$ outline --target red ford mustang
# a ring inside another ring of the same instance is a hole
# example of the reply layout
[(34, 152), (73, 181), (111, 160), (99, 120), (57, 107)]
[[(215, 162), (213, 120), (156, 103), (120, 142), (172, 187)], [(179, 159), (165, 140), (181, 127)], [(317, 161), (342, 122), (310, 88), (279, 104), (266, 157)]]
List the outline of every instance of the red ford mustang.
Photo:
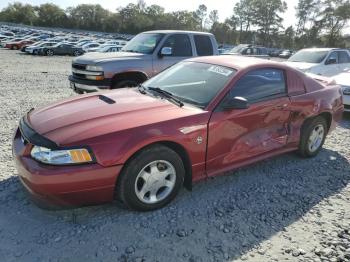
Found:
[(96, 204), (111, 201), (115, 198), (122, 200), (128, 207), (139, 210), (151, 210), (162, 207), (173, 199), (184, 184), (189, 189), (193, 182), (270, 157), (290, 151), (297, 151), (304, 157), (314, 157), (320, 150), (328, 133), (335, 128), (341, 118), (343, 107), (340, 88), (330, 83), (314, 80), (297, 71), (282, 64), (255, 59), (225, 56), (191, 59), (177, 64), (144, 83), (140, 88), (115, 90), (74, 97), (30, 112), (22, 118), (13, 140), (13, 152), (21, 181), (34, 198), (42, 202), (59, 205), (79, 205)]

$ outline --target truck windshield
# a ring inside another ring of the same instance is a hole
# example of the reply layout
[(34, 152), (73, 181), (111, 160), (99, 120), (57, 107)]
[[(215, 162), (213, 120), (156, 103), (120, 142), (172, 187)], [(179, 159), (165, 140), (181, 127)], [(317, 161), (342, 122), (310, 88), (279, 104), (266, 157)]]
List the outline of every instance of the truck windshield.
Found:
[(232, 78), (237, 71), (234, 69), (218, 65), (196, 62), (181, 62), (169, 68), (144, 83), (143, 86), (147, 89), (151, 90), (157, 88), (169, 93), (180, 101), (194, 105), (201, 108), (205, 108), (211, 101), (226, 85)]
[(301, 50), (299, 51), (288, 59), (287, 61), (292, 62), (297, 62), (316, 63), (321, 63), (325, 58), (328, 53), (328, 51), (324, 51), (306, 50)]
[(153, 53), (154, 50), (164, 35), (165, 34), (149, 33), (143, 33), (137, 35), (124, 46), (121, 50), (121, 51), (126, 52), (132, 52), (145, 54), (149, 54)]

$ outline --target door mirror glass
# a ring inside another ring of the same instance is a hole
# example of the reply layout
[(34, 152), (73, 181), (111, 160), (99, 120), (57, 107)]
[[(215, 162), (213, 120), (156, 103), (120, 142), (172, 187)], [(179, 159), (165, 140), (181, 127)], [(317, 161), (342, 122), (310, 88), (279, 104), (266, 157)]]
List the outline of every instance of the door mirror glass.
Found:
[(338, 63), (337, 62), (336, 58), (330, 58), (326, 61), (326, 65), (334, 64)]
[(170, 47), (163, 47), (161, 50), (161, 51), (160, 55), (163, 56), (171, 56), (173, 52), (172, 53), (172, 48)]
[(229, 99), (223, 103), (223, 108), (226, 109), (245, 109), (249, 108), (249, 105), (248, 100), (242, 97), (240, 97), (236, 96), (236, 97)]

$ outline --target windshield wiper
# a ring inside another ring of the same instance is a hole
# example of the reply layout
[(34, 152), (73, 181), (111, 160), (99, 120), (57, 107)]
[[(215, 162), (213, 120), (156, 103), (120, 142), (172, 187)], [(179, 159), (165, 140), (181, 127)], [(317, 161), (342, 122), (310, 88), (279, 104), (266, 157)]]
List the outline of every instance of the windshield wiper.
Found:
[(148, 87), (148, 89), (162, 95), (162, 96), (166, 98), (170, 101), (175, 103), (180, 107), (184, 106), (184, 103), (173, 95), (173, 94), (158, 87)]

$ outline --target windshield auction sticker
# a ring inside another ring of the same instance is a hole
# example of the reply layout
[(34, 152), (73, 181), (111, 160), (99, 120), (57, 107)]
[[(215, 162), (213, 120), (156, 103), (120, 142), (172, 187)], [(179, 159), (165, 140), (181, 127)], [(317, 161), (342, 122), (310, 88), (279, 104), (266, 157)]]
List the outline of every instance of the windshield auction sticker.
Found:
[(214, 66), (214, 65), (210, 67), (209, 66), (208, 71), (212, 72), (226, 76), (226, 77), (230, 75), (233, 71), (228, 69), (228, 68), (223, 67), (219, 66)]

